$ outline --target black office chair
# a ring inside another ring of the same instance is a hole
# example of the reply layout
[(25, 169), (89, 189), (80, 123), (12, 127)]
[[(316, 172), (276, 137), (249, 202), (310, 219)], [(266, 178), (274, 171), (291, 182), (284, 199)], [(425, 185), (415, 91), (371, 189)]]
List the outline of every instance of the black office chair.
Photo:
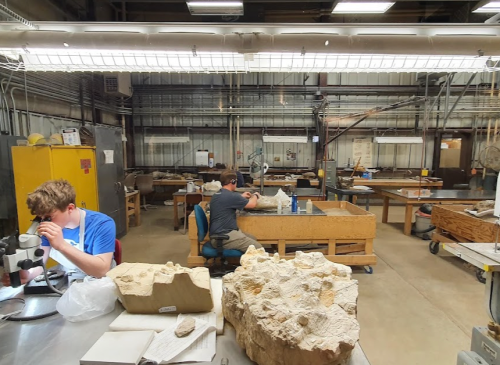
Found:
[(297, 182), (296, 187), (299, 188), (310, 188), (311, 186), (310, 180), (308, 179), (297, 179)]

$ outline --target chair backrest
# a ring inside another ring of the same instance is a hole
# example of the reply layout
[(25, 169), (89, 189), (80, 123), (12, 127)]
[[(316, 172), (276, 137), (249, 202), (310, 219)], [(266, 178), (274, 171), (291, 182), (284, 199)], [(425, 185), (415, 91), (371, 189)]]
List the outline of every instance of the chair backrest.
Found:
[(135, 183), (136, 177), (135, 173), (131, 173), (127, 175), (124, 180), (124, 185), (125, 187), (129, 187), (135, 189)]
[(203, 242), (208, 231), (208, 222), (207, 218), (203, 209), (200, 205), (195, 205), (194, 208), (197, 227), (198, 238), (198, 242)]
[(117, 239), (115, 239), (115, 246), (114, 259), (117, 265), (121, 264), (122, 260), (122, 253), (121, 242)]
[(185, 197), (185, 201), (186, 205), (194, 205), (199, 204), (202, 200), (203, 197), (201, 193), (187, 193)]
[(310, 180), (306, 179), (297, 179), (297, 188), (307, 188), (311, 187)]
[(138, 189), (139, 190), (141, 195), (145, 195), (153, 192), (154, 191), (153, 182), (153, 175), (137, 175), (135, 181), (136, 184)]

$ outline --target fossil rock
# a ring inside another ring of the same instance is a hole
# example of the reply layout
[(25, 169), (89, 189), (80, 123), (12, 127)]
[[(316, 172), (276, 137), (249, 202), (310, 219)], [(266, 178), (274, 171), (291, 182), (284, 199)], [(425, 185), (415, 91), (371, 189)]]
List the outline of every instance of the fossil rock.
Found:
[(184, 337), (191, 333), (195, 328), (195, 323), (196, 325), (195, 319), (192, 317), (185, 317), (181, 323), (179, 324), (175, 330), (175, 335), (178, 337)]
[(297, 252), (294, 259), (287, 261), (277, 255), (270, 257), (262, 248), (258, 250), (251, 246), (241, 258), (241, 266), (233, 273), (224, 276), (223, 312), (225, 317), (236, 329), (238, 343), (245, 349), (248, 356), (260, 365), (337, 365), (346, 364), (355, 345), (359, 338), (359, 325), (356, 319), (356, 305), (358, 293), (358, 285), (356, 280), (351, 279), (351, 269), (346, 266), (329, 262), (320, 252), (308, 253)]
[(146, 314), (151, 313), (189, 313), (210, 311), (213, 307), (209, 272), (207, 268), (186, 268), (169, 262), (165, 265), (138, 263), (123, 263), (106, 273), (117, 285), (119, 297), (126, 310), (130, 313)]

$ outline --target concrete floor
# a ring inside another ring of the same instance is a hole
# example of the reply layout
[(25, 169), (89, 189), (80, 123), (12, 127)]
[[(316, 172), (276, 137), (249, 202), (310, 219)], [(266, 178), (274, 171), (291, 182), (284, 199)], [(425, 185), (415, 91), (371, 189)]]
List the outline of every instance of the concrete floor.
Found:
[[(477, 281), (472, 270), (459, 259), (441, 252), (436, 256), (429, 253), (428, 242), (414, 237), (407, 237), (402, 234), (404, 207), (391, 207), (388, 221), (401, 223), (381, 224), (381, 207), (371, 207), (372, 212), (377, 215), (377, 235), (375, 246), (378, 262), (372, 275), (365, 274), (362, 269), (355, 269), (353, 277), (359, 281), (358, 317), (361, 329), (361, 345), (372, 365), (455, 365), (458, 351), (469, 349), (471, 332), (474, 325), (486, 325), (488, 318), (483, 307), (484, 285)], [(142, 213), (142, 226), (130, 228), (129, 234), (122, 239), (123, 260), (130, 262), (164, 263), (170, 261), (186, 266), (189, 244), (187, 236), (173, 230), (173, 207), (162, 207)]]

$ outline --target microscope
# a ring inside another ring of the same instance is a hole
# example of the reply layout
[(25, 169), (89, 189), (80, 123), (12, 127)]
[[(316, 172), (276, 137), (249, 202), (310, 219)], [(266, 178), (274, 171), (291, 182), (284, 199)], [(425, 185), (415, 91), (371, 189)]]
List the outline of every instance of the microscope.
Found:
[(17, 240), (15, 235), (14, 235), (0, 239), (0, 264), (4, 269), (5, 273), (8, 273), (11, 281), (11, 286), (15, 288), (21, 286), (20, 270), (28, 270), (33, 267), (42, 265), (43, 262), (44, 250), (40, 247), (41, 243), (41, 238), (37, 233), (37, 229), (42, 220), (40, 217), (36, 217), (26, 233), (20, 235)]

